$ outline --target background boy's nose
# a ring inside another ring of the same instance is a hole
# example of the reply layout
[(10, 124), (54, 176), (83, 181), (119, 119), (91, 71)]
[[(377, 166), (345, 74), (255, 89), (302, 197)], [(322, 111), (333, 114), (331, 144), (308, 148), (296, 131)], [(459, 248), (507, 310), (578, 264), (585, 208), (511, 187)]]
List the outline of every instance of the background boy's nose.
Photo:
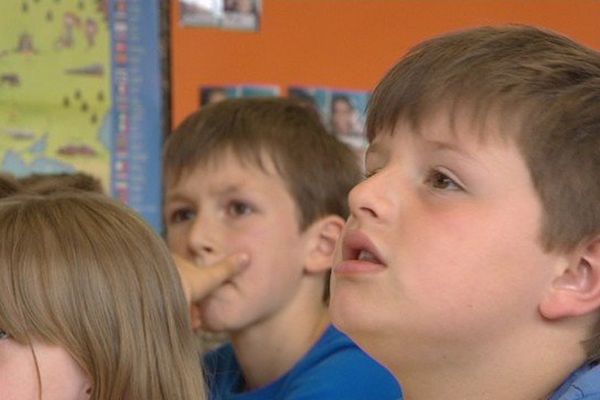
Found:
[(216, 254), (217, 248), (214, 238), (214, 233), (210, 227), (206, 222), (202, 223), (198, 217), (196, 219), (190, 230), (188, 237), (188, 245), (190, 252), (194, 258), (198, 258), (203, 262), (210, 262), (210, 258)]

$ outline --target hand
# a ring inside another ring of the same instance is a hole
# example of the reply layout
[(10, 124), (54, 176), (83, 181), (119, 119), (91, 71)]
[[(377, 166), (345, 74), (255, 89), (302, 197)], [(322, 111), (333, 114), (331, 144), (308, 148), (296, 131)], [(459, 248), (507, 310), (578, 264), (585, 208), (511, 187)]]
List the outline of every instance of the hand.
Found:
[(216, 289), (229, 279), (242, 271), (249, 264), (249, 256), (244, 253), (238, 253), (229, 256), (214, 264), (207, 266), (198, 266), (187, 260), (173, 253), (173, 258), (179, 272), (186, 299), (190, 306), (192, 323), (192, 329), (196, 330), (201, 327), (201, 321), (198, 303)]

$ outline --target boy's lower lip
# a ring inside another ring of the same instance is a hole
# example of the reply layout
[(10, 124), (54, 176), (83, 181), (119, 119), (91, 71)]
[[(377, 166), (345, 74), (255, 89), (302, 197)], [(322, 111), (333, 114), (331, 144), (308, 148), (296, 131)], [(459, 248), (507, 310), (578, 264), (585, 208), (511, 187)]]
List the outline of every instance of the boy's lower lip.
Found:
[(333, 266), (333, 272), (337, 275), (352, 275), (365, 274), (376, 273), (382, 271), (386, 267), (382, 264), (374, 263), (369, 261), (355, 260), (345, 260)]

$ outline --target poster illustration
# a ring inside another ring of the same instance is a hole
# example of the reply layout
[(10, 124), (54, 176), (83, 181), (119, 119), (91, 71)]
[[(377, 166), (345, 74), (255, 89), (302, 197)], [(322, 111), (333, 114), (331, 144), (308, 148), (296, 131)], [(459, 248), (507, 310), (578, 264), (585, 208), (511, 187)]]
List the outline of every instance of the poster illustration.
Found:
[(101, 179), (105, 190), (140, 212), (156, 229), (160, 229), (160, 148), (162, 141), (159, 28), (159, 9), (157, 1), (113, 0), (32, 0), (28, 1), (5, 1), (0, 4), (0, 135), (0, 170), (19, 177), (31, 174), (85, 172)]

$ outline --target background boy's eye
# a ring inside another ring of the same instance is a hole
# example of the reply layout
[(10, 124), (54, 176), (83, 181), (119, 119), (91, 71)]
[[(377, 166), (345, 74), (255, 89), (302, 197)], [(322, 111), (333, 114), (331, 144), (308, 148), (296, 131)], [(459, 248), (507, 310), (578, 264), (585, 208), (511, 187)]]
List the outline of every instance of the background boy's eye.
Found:
[(1, 330), (0, 331), (0, 340), (7, 339), (9, 336), (5, 331)]
[(227, 213), (230, 215), (234, 216), (238, 216), (250, 214), (252, 210), (251, 206), (244, 202), (238, 201), (232, 201), (228, 204), (227, 209)]
[(195, 217), (195, 212), (191, 209), (179, 209), (174, 211), (170, 214), (169, 221), (167, 222), (173, 223), (177, 223), (186, 221), (191, 220)]
[(446, 190), (463, 190), (461, 186), (454, 181), (454, 180), (444, 173), (436, 170), (433, 170), (427, 178), (427, 182), (431, 187), (435, 189)]

